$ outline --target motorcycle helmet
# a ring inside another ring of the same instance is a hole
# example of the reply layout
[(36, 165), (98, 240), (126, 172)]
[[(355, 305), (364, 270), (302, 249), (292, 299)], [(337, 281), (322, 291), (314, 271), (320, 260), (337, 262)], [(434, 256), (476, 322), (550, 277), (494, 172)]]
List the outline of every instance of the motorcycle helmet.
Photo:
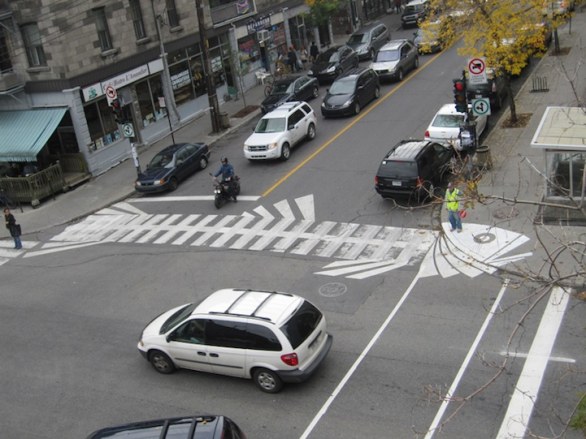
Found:
[(221, 158), (221, 163), (226, 164), (228, 163), (228, 158), (224, 156), (224, 157)]

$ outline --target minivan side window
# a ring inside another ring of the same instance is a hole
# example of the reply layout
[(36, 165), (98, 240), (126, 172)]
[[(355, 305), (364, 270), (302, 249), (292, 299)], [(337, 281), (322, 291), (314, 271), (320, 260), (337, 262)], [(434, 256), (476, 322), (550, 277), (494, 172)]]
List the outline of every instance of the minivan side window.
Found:
[(260, 325), (250, 323), (247, 325), (248, 339), (248, 349), (271, 351), (279, 351), (283, 349), (277, 337), (270, 329)]
[(206, 345), (211, 346), (225, 347), (245, 349), (247, 346), (247, 335), (245, 325), (244, 323), (219, 320), (209, 320), (206, 326), (205, 334), (206, 340)]
[(179, 342), (195, 344), (205, 344), (205, 338), (204, 334), (205, 326), (205, 319), (193, 319), (186, 322), (177, 328), (171, 335), (170, 340)]

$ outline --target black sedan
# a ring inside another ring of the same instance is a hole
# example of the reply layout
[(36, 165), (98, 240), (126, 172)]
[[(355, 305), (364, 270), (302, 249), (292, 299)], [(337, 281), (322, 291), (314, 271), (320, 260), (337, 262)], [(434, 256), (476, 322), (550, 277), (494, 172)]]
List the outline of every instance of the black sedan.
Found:
[(318, 97), (319, 93), (318, 80), (305, 75), (292, 75), (275, 81), (271, 92), (261, 104), (261, 109), (264, 115), (285, 102), (296, 101), (306, 101)]
[(380, 96), (380, 89), (378, 76), (371, 68), (358, 68), (350, 71), (344, 76), (337, 79), (328, 91), (321, 106), (321, 112), (324, 117), (350, 115), (354, 115), (360, 112), (362, 107), (366, 106), (371, 100), (376, 99)]
[(160, 192), (168, 190), (172, 191), (176, 189), (180, 181), (186, 178), (198, 170), (206, 168), (208, 164), (210, 153), (207, 145), (203, 143), (197, 143), (193, 144), (185, 143), (171, 145), (165, 148), (156, 155), (147, 166), (146, 170), (139, 175), (135, 183), (135, 190), (139, 192), (148, 193)]
[(357, 53), (351, 48), (349, 46), (343, 45), (344, 46), (332, 47), (319, 55), (309, 71), (308, 74), (317, 78), (320, 84), (331, 82), (344, 73), (353, 68), (358, 67), (359, 61)]

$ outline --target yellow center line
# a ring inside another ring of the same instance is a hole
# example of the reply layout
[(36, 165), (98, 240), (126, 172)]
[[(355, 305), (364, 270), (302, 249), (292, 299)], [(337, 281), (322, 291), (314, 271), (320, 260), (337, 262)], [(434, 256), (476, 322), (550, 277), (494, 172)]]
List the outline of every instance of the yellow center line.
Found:
[(356, 117), (347, 125), (323, 144), (316, 150), (266, 190), (261, 196), (266, 197), (309, 162), (312, 160), (346, 132), (359, 122), (398, 90), (415, 77), (425, 68), (437, 58), (443, 52), (440, 52), (435, 55), (422, 66), (420, 66), (417, 70), (413, 71), (411, 75), (383, 96), (378, 99), (366, 110)]

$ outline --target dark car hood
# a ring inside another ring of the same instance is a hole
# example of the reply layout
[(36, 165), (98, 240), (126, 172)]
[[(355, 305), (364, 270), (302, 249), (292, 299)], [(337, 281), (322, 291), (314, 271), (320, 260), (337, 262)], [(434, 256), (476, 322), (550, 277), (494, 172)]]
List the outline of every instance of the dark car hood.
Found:
[(326, 70), (331, 67), (337, 65), (337, 63), (335, 62), (320, 62), (318, 63), (314, 63), (311, 68), (311, 70), (315, 73), (319, 73)]
[(160, 179), (166, 176), (170, 173), (171, 169), (167, 168), (148, 168), (139, 174), (138, 179), (139, 181), (156, 180)]
[(324, 103), (327, 105), (332, 106), (338, 106), (343, 104), (353, 97), (353, 94), (333, 95), (327, 94), (324, 99)]
[(262, 101), (261, 105), (265, 107), (277, 106), (278, 105), (288, 101), (293, 95), (289, 93), (284, 93), (282, 94), (272, 94), (267, 97)]

